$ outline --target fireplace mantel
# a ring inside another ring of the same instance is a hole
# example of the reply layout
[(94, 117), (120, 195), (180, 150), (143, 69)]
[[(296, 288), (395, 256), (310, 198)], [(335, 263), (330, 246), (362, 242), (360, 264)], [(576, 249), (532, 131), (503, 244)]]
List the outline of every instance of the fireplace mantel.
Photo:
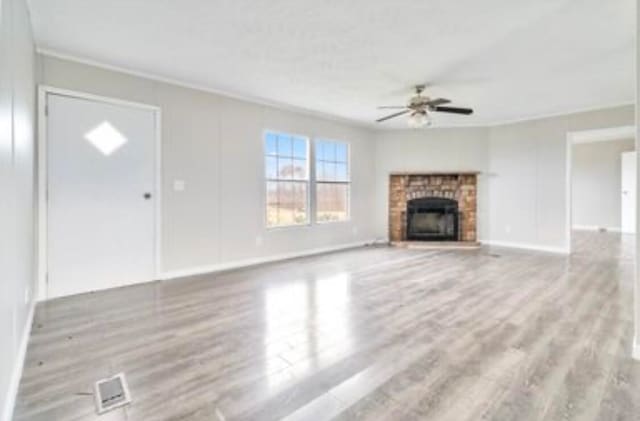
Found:
[(392, 176), (421, 176), (444, 175), (453, 175), (457, 176), (464, 175), (474, 175), (476, 176), (482, 173), (479, 171), (433, 171), (431, 172), (390, 172), (389, 175)]
[(407, 240), (407, 201), (420, 198), (437, 197), (456, 200), (460, 211), (459, 230), (459, 240), (463, 242), (476, 242), (477, 196), (477, 177), (480, 172), (474, 171), (448, 172), (394, 172), (390, 173), (389, 192), (389, 238), (391, 242), (402, 242)]

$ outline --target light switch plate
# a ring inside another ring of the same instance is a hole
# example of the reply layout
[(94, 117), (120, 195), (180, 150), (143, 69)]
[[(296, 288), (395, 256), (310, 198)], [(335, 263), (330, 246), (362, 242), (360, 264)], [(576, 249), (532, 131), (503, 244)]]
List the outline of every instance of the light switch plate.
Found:
[(186, 186), (185, 182), (186, 181), (177, 179), (173, 181), (173, 190), (176, 191), (184, 191)]

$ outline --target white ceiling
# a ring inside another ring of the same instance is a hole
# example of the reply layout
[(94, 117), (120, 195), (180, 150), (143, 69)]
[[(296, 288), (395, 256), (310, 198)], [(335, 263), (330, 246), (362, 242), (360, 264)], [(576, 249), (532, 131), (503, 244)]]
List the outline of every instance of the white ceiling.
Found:
[[(474, 107), (474, 116), (437, 115), (434, 122), (440, 126), (489, 124), (634, 102), (634, 60), (635, 0), (179, 0), (30, 0), (30, 5), (38, 48), (189, 83), (236, 95), (292, 106), (368, 123), (385, 114), (375, 109), (377, 105), (405, 103), (415, 83), (428, 82), (430, 96), (443, 96), (453, 100), (453, 105)], [(406, 122), (401, 120), (384, 127), (406, 127)]]

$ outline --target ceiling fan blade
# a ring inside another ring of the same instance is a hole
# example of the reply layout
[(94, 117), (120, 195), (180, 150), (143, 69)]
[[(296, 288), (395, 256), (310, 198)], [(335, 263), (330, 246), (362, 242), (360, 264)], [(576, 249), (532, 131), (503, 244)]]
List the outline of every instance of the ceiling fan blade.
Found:
[(376, 108), (381, 109), (404, 109), (408, 107), (404, 106), (379, 106)]
[(450, 103), (451, 101), (447, 99), (442, 98), (439, 98), (428, 101), (427, 104), (430, 106), (438, 106)]
[(382, 122), (396, 117), (401, 115), (409, 113), (411, 111), (408, 109), (389, 115), (376, 120), (376, 122)]
[(469, 115), (473, 113), (473, 110), (469, 108), (449, 107), (437, 106), (433, 108), (433, 111), (437, 112), (441, 112), (458, 114)]

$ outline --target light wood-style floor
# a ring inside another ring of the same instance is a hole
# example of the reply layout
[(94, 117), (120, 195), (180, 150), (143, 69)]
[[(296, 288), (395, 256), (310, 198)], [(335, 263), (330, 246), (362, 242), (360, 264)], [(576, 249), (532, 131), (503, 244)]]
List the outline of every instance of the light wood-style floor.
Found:
[[(575, 233), (573, 256), (498, 249), (435, 251), (388, 248), (365, 248), (176, 281), (166, 281), (55, 300), (38, 306), (16, 410), (16, 420), (277, 420), (518, 420), (592, 420), (613, 421), (640, 420), (640, 364), (631, 360), (633, 251), (633, 238), (614, 234)], [(123, 371), (127, 375), (133, 399), (132, 405), (99, 417), (94, 412), (91, 390), (93, 381)]]

